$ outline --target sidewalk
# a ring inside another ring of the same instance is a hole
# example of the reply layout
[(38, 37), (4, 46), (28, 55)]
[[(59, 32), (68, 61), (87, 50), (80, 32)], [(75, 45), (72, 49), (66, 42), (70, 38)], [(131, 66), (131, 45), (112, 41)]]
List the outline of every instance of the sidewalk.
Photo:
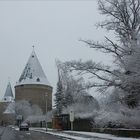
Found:
[(98, 133), (90, 132), (74, 131), (59, 131), (51, 129), (47, 129), (49, 130), (47, 132), (45, 128), (31, 128), (31, 130), (40, 132), (49, 134), (54, 135), (60, 137), (66, 138), (70, 140), (140, 140), (140, 138), (130, 138), (118, 137), (113, 135), (107, 134)]

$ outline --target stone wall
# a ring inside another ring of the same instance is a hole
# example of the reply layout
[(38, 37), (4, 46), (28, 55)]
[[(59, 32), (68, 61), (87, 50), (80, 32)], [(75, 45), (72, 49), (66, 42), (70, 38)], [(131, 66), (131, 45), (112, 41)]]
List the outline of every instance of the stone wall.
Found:
[(35, 84), (33, 85), (29, 84), (31, 85), (23, 85), (15, 86), (15, 101), (25, 100), (30, 102), (28, 103), (31, 103), (31, 105), (38, 105), (42, 110), (45, 115), (46, 111), (46, 99), (47, 101), (47, 109), (48, 111), (52, 110), (52, 87), (45, 85), (39, 85)]

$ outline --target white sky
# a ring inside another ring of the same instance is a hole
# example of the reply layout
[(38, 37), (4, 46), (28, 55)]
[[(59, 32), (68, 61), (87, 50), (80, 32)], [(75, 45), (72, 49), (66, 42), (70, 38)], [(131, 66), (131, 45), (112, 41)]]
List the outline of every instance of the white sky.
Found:
[(64, 1), (54, 0), (52, 1), (14, 1), (0, 1), (0, 96), (3, 96), (6, 88), (9, 76), (14, 92), (14, 86), (16, 82), (19, 78), (32, 51), (32, 45), (36, 45), (35, 50), (40, 62), (49, 81), (54, 88), (54, 92), (56, 88), (57, 76), (57, 72), (55, 64), (55, 59), (59, 59), (61, 61), (66, 61), (76, 59), (76, 60), (81, 59), (85, 60), (92, 59), (96, 61), (103, 61), (107, 62), (111, 59), (103, 55), (98, 53), (92, 49), (90, 49), (84, 44), (78, 41), (80, 38), (85, 39), (102, 40), (106, 33), (105, 31), (96, 28), (95, 24), (103, 19), (99, 13), (97, 9), (97, 4), (96, 0), (87, 1), (82, 0), (72, 1), (68, 0)]

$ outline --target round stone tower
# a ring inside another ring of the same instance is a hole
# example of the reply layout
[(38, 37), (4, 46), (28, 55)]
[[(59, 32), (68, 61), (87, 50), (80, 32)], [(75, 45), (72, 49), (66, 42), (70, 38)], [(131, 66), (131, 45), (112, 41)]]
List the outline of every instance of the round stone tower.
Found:
[(31, 105), (38, 105), (45, 115), (47, 109), (47, 111), (53, 110), (52, 109), (52, 87), (49, 83), (46, 76), (36, 55), (34, 50), (33, 50), (23, 71), (15, 87), (15, 99), (16, 103), (18, 101), (24, 100), (28, 101)]

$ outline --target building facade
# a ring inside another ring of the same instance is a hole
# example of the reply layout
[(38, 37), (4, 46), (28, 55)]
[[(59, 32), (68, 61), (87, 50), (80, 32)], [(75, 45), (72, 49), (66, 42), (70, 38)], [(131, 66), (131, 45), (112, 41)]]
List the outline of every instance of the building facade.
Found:
[(10, 82), (8, 82), (4, 96), (2, 99), (2, 101), (0, 101), (0, 125), (6, 125), (13, 124), (11, 125), (15, 124), (15, 117), (14, 102), (14, 98)]

